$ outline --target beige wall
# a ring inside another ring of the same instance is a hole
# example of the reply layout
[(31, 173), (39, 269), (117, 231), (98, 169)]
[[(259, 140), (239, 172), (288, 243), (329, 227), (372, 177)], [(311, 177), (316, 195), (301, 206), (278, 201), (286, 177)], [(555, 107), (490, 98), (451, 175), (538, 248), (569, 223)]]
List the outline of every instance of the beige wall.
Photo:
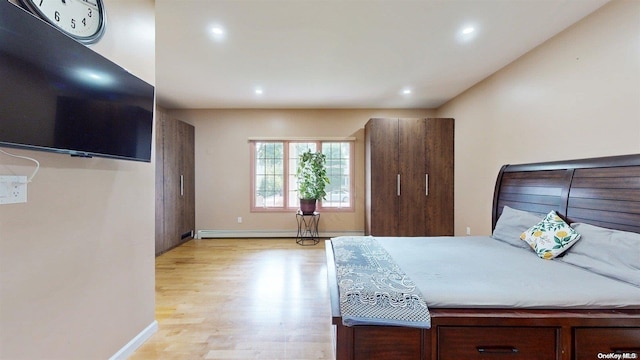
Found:
[[(250, 213), (250, 161), (248, 137), (356, 137), (355, 150), (356, 166), (354, 179), (356, 187), (356, 212), (322, 212), (320, 226), (321, 233), (347, 233), (355, 231), (364, 232), (364, 124), (372, 117), (424, 117), (433, 116), (434, 110), (333, 110), (170, 110), (170, 116), (194, 124), (196, 136), (196, 230), (218, 230), (271, 232), (296, 231), (295, 217), (290, 213)], [(239, 225), (236, 219), (243, 216), (243, 223)]]
[(490, 213), (493, 188), (497, 172), (502, 164), (559, 160), (640, 153), (640, 2), (633, 0), (615, 0), (454, 99), (437, 111), (438, 117), (456, 117), (455, 233), (461, 236), (468, 225), (478, 235), (490, 233)]
[[(0, 359), (107, 359), (154, 321), (154, 164), (104, 159), (85, 159), (50, 153), (4, 149), (17, 154), (33, 157), (41, 162), (40, 171), (28, 186), (28, 203), (0, 205)], [(151, 83), (155, 83), (154, 34), (154, 4), (152, 0), (105, 0), (108, 16), (108, 28), (103, 40), (92, 48)], [(30, 175), (34, 168), (30, 162), (0, 155), (0, 174)], [(146, 34), (136, 35), (133, 25), (143, 30)]]

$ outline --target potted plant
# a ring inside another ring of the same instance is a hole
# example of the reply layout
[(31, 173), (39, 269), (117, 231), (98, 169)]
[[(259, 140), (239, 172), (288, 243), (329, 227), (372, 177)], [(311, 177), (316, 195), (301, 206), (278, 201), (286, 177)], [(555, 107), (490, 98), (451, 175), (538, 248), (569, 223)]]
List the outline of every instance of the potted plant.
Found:
[(330, 183), (326, 170), (326, 156), (320, 152), (312, 152), (308, 149), (305, 153), (300, 154), (296, 173), (298, 188), (298, 194), (300, 201), (300, 209), (303, 214), (313, 214), (316, 208), (317, 200), (322, 199), (326, 196), (325, 186)]

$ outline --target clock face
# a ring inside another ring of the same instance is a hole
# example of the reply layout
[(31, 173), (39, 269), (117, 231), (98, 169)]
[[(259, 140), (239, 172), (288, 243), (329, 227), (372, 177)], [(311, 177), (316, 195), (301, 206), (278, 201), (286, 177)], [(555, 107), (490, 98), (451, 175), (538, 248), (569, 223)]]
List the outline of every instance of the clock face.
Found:
[(20, 0), (23, 6), (33, 13), (42, 18), (68, 35), (85, 44), (96, 42), (103, 35), (105, 24), (104, 8), (102, 0)]

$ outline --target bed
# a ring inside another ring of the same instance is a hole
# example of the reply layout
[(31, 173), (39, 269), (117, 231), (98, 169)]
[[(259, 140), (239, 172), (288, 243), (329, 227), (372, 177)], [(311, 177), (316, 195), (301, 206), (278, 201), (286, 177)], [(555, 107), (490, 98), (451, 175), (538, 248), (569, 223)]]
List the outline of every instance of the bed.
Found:
[[(616, 250), (630, 245), (617, 235), (626, 234), (636, 239), (640, 231), (640, 154), (568, 161), (502, 166), (497, 177), (492, 208), (493, 237), (381, 238), (375, 239), (403, 268), (424, 296), (430, 317), (428, 326), (409, 326), (379, 323), (357, 323), (345, 325), (341, 307), (335, 251), (340, 251), (338, 239), (326, 240), (327, 267), (336, 359), (562, 359), (639, 359), (640, 354), (640, 277), (636, 277), (640, 260), (633, 242), (629, 251)], [(528, 214), (540, 219), (552, 211), (583, 235), (565, 252), (550, 260), (530, 249), (524, 241), (502, 241), (507, 222), (515, 214)], [(633, 269), (623, 273), (592, 263), (596, 257), (587, 244), (609, 249), (614, 257), (618, 255)], [(465, 252), (480, 259), (480, 266), (490, 274), (470, 269)], [(505, 273), (508, 277), (496, 279), (491, 271)], [(617, 234), (606, 238), (600, 236), (602, 231)], [(416, 263), (427, 264), (426, 270), (414, 267)]]

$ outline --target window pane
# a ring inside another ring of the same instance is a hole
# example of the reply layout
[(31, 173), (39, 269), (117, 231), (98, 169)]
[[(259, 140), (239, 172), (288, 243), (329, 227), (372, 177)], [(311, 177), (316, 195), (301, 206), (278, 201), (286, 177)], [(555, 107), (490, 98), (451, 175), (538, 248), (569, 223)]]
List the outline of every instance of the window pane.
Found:
[(288, 164), (289, 180), (288, 207), (294, 208), (298, 208), (299, 204), (299, 200), (297, 192), (297, 181), (296, 174), (299, 155), (309, 150), (315, 153), (317, 146), (316, 142), (289, 142), (289, 158)]
[(255, 142), (256, 151), (255, 168), (255, 197), (254, 202), (256, 207), (283, 207), (284, 180), (283, 146), (283, 142)]
[(322, 145), (322, 152), (327, 156), (327, 174), (331, 182), (327, 187), (327, 194), (326, 199), (322, 203), (323, 207), (351, 207), (350, 180), (350, 150), (351, 142), (324, 142)]
[(296, 160), (299, 156), (299, 155), (309, 150), (315, 153), (317, 145), (315, 142), (291, 142), (289, 145), (289, 152), (290, 158), (295, 158)]
[(299, 206), (299, 200), (297, 192), (297, 186), (296, 179), (295, 175), (290, 174), (289, 177), (289, 183), (290, 185), (288, 193), (288, 207), (293, 208), (298, 208)]

